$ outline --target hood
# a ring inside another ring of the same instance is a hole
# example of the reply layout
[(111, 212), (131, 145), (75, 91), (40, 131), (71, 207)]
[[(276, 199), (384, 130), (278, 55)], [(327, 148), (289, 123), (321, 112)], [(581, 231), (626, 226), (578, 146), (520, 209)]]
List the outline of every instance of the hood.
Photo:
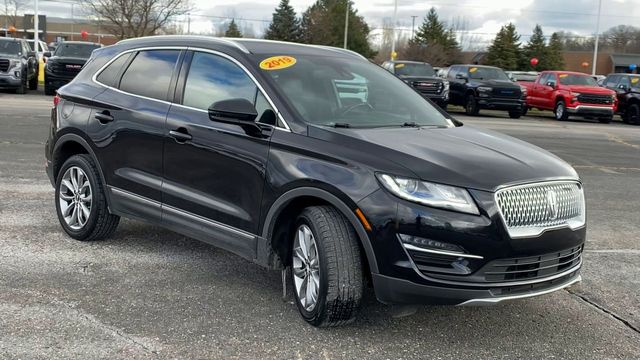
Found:
[(501, 88), (509, 88), (520, 89), (520, 85), (509, 80), (484, 80), (470, 79), (469, 82), (470, 84), (478, 86), (487, 86)]
[(417, 81), (421, 81), (433, 83), (438, 83), (443, 81), (443, 79), (439, 77), (433, 76), (400, 76), (399, 75), (400, 79), (410, 82)]
[(0, 53), (0, 58), (5, 59), (10, 59), (14, 60), (17, 59), (21, 59), (21, 56), (14, 54), (10, 54)]
[(388, 160), (405, 167), (423, 180), (480, 190), (493, 191), (501, 185), (559, 178), (578, 179), (578, 175), (570, 165), (554, 155), (538, 147), (506, 135), (466, 125), (460, 127), (443, 129), (411, 128), (340, 129), (326, 128), (313, 128), (319, 131), (309, 131), (310, 136), (332, 141), (338, 138), (332, 135), (341, 134), (352, 139), (340, 139), (341, 143), (348, 142), (350, 147), (377, 154)]
[(615, 94), (615, 91), (605, 88), (599, 86), (579, 85), (563, 85), (567, 89), (573, 92), (582, 93), (596, 94), (607, 95)]
[(73, 64), (84, 65), (88, 59), (85, 58), (71, 57), (58, 56), (54, 56), (49, 59), (49, 61), (62, 62), (70, 64)]

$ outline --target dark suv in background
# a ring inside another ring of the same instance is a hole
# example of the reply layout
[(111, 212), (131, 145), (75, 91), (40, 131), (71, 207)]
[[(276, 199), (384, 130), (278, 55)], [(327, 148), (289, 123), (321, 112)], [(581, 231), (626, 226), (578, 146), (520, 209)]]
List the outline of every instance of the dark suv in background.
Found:
[(20, 94), (24, 94), (27, 88), (31, 90), (37, 90), (38, 84), (38, 64), (35, 52), (31, 50), (26, 40), (9, 38), (0, 38), (0, 88), (14, 90)]
[[(97, 50), (75, 80), (58, 90), (46, 147), (47, 173), (55, 187), (55, 208), (62, 228), (71, 237), (83, 241), (103, 239), (114, 232), (121, 216), (154, 223), (225, 249), (269, 269), (287, 269), (295, 301), (304, 320), (316, 326), (340, 325), (352, 321), (360, 305), (366, 284), (372, 284), (378, 301), (391, 304), (414, 303), (480, 305), (550, 293), (579, 281), (586, 230), (583, 186), (572, 167), (557, 157), (537, 147), (504, 135), (464, 125), (435, 107), (398, 78), (351, 51), (337, 48), (249, 39), (224, 39), (188, 36), (162, 36), (128, 40)], [(241, 303), (251, 306), (253, 300), (242, 299)]]
[(618, 74), (609, 74), (603, 82), (604, 86), (612, 90), (616, 91), (618, 101), (617, 106), (617, 111), (621, 116), (624, 122), (629, 123), (640, 124), (640, 75), (636, 74), (629, 74), (622, 73)]
[(449, 82), (439, 77), (433, 67), (429, 63), (410, 61), (387, 61), (382, 64), (383, 68), (397, 76), (411, 86), (422, 95), (440, 106), (441, 108), (446, 109), (449, 101)]
[(449, 69), (447, 77), (450, 83), (450, 103), (463, 106), (467, 115), (477, 115), (481, 109), (485, 109), (502, 110), (507, 111), (511, 118), (519, 118), (522, 114), (526, 98), (526, 91), (519, 85), (513, 82), (503, 70), (495, 67), (475, 65), (452, 65)]
[(44, 78), (46, 95), (54, 95), (57, 89), (71, 81), (80, 71), (86, 62), (90, 58), (92, 51), (101, 47), (101, 45), (96, 43), (76, 41), (66, 41), (59, 44), (54, 52), (45, 52), (46, 61)]

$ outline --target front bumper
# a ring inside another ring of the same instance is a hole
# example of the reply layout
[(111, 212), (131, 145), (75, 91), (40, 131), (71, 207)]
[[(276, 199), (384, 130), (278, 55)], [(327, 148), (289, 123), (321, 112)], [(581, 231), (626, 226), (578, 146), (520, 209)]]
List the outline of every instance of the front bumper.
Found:
[(514, 110), (521, 110), (526, 101), (519, 99), (513, 99), (493, 98), (489, 97), (485, 98), (481, 97), (477, 97), (477, 102), (478, 106), (482, 109), (501, 110), (507, 110), (505, 111)]
[[(371, 275), (377, 299), (383, 303), (402, 304), (480, 305), (545, 294), (570, 285), (580, 280), (580, 269), (582, 265), (582, 250), (586, 234), (586, 227), (573, 230), (565, 228), (546, 231), (536, 237), (511, 239), (505, 230), (493, 198), (493, 193), (474, 190), (469, 191), (476, 201), (481, 212), (480, 216), (453, 212), (424, 206), (398, 199), (383, 190), (379, 190), (358, 203), (358, 207), (365, 213), (374, 230), (369, 234), (379, 272)], [(462, 248), (466, 256), (452, 256), (445, 251), (416, 252), (402, 238), (402, 234), (448, 244)]]
[(11, 88), (11, 89), (20, 87), (22, 83), (22, 79), (20, 77), (16, 77), (12, 74), (6, 74), (2, 73), (1, 75), (0, 73), (0, 88)]
[(62, 76), (58, 75), (47, 70), (46, 72), (45, 70), (45, 86), (52, 89), (52, 90), (56, 90), (72, 81), (74, 77)]
[(612, 107), (601, 106), (583, 105), (579, 105), (575, 107), (567, 107), (567, 112), (573, 115), (584, 116), (614, 116), (614, 108)]

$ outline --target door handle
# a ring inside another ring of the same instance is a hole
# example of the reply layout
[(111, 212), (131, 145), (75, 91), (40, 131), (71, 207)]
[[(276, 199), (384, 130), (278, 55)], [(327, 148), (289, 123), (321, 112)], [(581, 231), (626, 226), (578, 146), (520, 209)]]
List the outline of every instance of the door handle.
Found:
[(170, 130), (169, 135), (179, 142), (185, 142), (192, 139), (192, 137), (185, 128), (180, 128), (176, 130)]
[(110, 111), (104, 111), (102, 112), (96, 113), (94, 117), (101, 123), (104, 124), (114, 121), (114, 117), (108, 112)]

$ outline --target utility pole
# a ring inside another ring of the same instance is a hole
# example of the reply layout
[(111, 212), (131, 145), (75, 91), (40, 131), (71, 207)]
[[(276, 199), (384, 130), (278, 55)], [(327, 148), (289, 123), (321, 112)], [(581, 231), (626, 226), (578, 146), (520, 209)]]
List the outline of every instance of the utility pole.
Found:
[(601, 14), (602, 0), (599, 0), (598, 10), (597, 17), (596, 32), (594, 50), (592, 65), (592, 75), (596, 75), (596, 70), (598, 53), (599, 39), (600, 18)]
[(188, 13), (187, 16), (187, 33), (189, 36), (191, 32), (190, 27), (191, 29), (191, 20), (190, 13)]
[(345, 21), (344, 38), (343, 48), (346, 49), (347, 49), (348, 32), (348, 26), (350, 7), (350, 0), (347, 0), (346, 5)]
[(74, 14), (74, 3), (71, 3), (71, 37), (71, 41), (75, 40), (74, 39), (74, 25), (75, 21)]
[(415, 39), (414, 38), (415, 34), (414, 27), (415, 29), (415, 21), (417, 17), (418, 16), (411, 16), (412, 18), (412, 23), (411, 40)]
[(35, 12), (34, 19), (34, 49), (37, 53), (39, 38), (39, 0), (35, 0), (35, 5), (34, 14)]
[(394, 0), (394, 11), (393, 15), (392, 32), (392, 42), (391, 55), (390, 53), (391, 60), (396, 60), (394, 59), (395, 55), (395, 48), (396, 38), (395, 29), (397, 21), (397, 0)]

